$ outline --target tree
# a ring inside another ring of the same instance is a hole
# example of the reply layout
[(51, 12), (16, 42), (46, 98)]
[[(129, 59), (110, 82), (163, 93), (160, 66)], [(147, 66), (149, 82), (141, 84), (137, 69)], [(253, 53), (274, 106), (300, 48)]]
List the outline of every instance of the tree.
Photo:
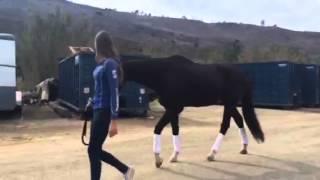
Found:
[(18, 47), (18, 63), (21, 67), (22, 71), (25, 76), (24, 88), (31, 88), (37, 83), (49, 77), (56, 77), (58, 70), (58, 58), (67, 56), (68, 52), (67, 47), (70, 45), (87, 46), (93, 37), (93, 29), (89, 25), (88, 21), (84, 20), (81, 22), (75, 22), (69, 14), (63, 14), (58, 8), (55, 13), (44, 17), (37, 15), (34, 16), (32, 22), (21, 35), (21, 40)]
[(196, 38), (195, 42), (194, 43), (194, 48), (199, 48), (199, 38)]
[(231, 43), (227, 44), (226, 48), (225, 46), (224, 56), (224, 60), (231, 63), (238, 62), (239, 62), (240, 55), (242, 51), (242, 45), (240, 41), (241, 40), (236, 40)]

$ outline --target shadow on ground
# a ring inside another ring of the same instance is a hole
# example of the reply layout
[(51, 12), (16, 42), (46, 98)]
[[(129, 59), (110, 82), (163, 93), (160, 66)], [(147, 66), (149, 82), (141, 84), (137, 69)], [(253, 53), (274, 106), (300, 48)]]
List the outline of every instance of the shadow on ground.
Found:
[[(285, 160), (267, 156), (261, 155), (251, 155), (261, 159), (269, 163), (266, 164), (274, 163), (281, 164), (292, 170), (282, 169), (282, 168), (265, 165), (249, 163), (220, 160), (215, 162), (205, 164), (201, 163), (189, 162), (179, 162), (182, 164), (189, 166), (190, 169), (196, 169), (209, 170), (217, 173), (221, 173), (227, 176), (229, 176), (236, 180), (261, 179), (304, 179), (307, 177), (311, 179), (317, 179), (320, 171), (320, 167), (306, 163), (302, 162), (298, 162)], [(247, 167), (262, 168), (267, 170), (266, 172), (258, 175), (248, 175), (247, 176), (248, 172), (245, 174), (233, 171), (230, 169), (226, 169), (216, 168), (213, 166), (218, 166), (218, 164), (230, 164), (234, 165)], [(199, 175), (193, 171), (187, 172), (183, 172), (168, 168), (162, 168), (163, 171), (173, 174), (192, 179), (215, 180), (217, 179), (214, 177), (204, 177)]]

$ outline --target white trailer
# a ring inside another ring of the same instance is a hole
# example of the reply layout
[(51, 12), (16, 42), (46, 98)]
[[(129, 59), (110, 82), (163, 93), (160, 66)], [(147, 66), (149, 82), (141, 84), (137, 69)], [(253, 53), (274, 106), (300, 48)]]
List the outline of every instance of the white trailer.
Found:
[(17, 102), (22, 100), (21, 99), (21, 93), (17, 92), (16, 91), (16, 47), (15, 38), (13, 35), (0, 33), (0, 111), (14, 111), (17, 106)]

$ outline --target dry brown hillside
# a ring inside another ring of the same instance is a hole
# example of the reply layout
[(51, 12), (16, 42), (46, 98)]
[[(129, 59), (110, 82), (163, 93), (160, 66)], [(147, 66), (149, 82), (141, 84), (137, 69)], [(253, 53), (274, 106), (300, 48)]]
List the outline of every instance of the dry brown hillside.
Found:
[[(156, 17), (148, 15), (141, 16), (134, 13), (120, 12), (110, 9), (102, 9), (76, 4), (63, 0), (0, 0), (0, 32), (7, 32), (16, 34), (18, 38), (18, 57), (19, 63), (22, 67), (23, 72), (30, 72), (30, 67), (24, 61), (32, 61), (39, 66), (35, 71), (32, 80), (28, 80), (30, 85), (37, 81), (56, 74), (57, 59), (67, 55), (66, 46), (70, 44), (77, 45), (91, 45), (93, 36), (99, 29), (105, 29), (113, 35), (121, 52), (126, 54), (141, 53), (154, 56), (166, 56), (174, 54), (182, 54), (197, 61), (206, 62), (246, 62), (253, 61), (286, 60), (298, 62), (308, 62), (317, 63), (320, 59), (320, 33), (312, 32), (298, 32), (276, 27), (261, 27), (247, 24), (225, 23), (206, 23), (194, 20), (160, 17)], [(39, 72), (43, 66), (54, 65), (52, 71)], [(52, 34), (57, 36), (53, 38), (41, 38), (40, 36), (48, 36)], [(47, 41), (39, 42), (35, 39), (47, 39)], [(40, 59), (47, 62), (39, 65)], [(41, 54), (39, 52), (46, 52), (50, 47), (50, 52)], [(37, 49), (35, 44), (42, 44)], [(55, 23), (59, 25), (48, 26)], [(42, 30), (36, 31), (40, 26)], [(48, 48), (43, 50), (40, 48)]]

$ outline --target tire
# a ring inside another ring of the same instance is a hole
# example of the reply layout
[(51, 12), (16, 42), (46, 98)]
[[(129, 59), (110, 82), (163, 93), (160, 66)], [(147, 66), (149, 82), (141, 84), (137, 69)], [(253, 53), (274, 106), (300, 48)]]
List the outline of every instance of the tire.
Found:
[(22, 118), (23, 106), (16, 106), (15, 110), (13, 112), (13, 117), (16, 119), (21, 119)]

